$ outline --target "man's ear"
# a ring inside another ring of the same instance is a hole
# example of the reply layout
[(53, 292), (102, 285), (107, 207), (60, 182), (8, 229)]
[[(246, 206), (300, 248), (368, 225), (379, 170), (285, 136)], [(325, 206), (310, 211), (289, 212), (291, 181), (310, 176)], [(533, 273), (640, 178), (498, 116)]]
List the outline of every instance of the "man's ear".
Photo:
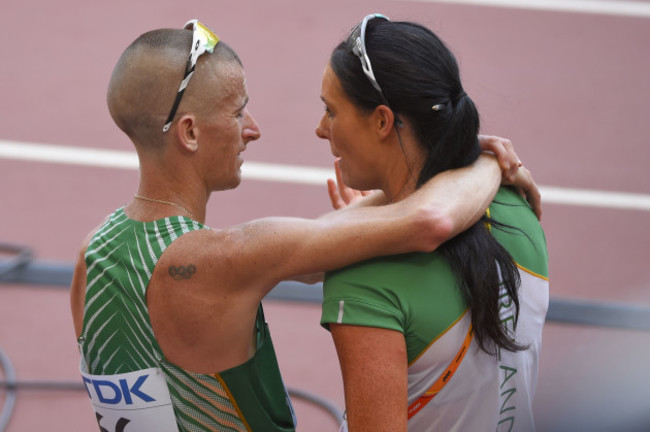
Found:
[(375, 110), (375, 115), (377, 120), (376, 124), (377, 128), (377, 133), (379, 134), (380, 138), (384, 138), (389, 135), (392, 131), (394, 124), (395, 120), (395, 116), (392, 110), (388, 106), (384, 105), (378, 105)]
[(194, 152), (198, 150), (198, 146), (199, 130), (197, 126), (196, 117), (192, 114), (184, 114), (179, 120), (175, 129), (177, 140), (186, 151)]

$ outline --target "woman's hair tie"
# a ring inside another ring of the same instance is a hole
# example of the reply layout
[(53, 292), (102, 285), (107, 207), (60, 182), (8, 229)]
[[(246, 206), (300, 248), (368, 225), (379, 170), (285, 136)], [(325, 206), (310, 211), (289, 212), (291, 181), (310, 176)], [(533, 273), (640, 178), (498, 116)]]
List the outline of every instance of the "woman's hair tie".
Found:
[[(461, 89), (455, 96), (448, 101), (450, 101), (454, 103), (457, 103), (461, 99), (467, 95), (465, 91)], [(434, 111), (439, 111), (443, 109), (445, 107), (446, 103), (439, 103), (434, 105), (430, 108)]]

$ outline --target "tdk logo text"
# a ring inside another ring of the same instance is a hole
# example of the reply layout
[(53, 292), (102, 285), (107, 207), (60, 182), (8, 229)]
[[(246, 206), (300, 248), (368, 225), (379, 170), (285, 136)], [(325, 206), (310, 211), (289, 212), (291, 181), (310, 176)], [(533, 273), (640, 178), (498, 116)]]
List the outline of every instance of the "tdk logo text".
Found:
[(122, 378), (113, 380), (103, 379), (92, 379), (84, 376), (83, 379), (85, 387), (92, 401), (107, 404), (114, 405), (122, 403), (128, 405), (141, 402), (155, 402), (155, 399), (143, 391), (141, 388), (149, 376), (149, 374), (145, 374), (130, 379)]

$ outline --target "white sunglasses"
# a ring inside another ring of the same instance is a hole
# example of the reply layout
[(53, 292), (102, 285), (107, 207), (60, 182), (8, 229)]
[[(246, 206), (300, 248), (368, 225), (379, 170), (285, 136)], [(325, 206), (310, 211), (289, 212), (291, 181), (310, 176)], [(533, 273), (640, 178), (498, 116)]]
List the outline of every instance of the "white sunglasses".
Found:
[[(354, 28), (350, 36), (351, 40), (347, 43), (352, 43), (352, 52), (360, 59), (363, 71), (370, 81), (373, 86), (379, 93), (386, 104), (387, 105), (384, 94), (375, 77), (370, 60), (367, 53), (365, 42), (365, 35), (368, 22), (373, 19), (378, 18), (390, 21), (389, 18), (381, 14), (372, 14), (365, 16), (361, 24)], [(354, 34), (359, 31), (358, 35)]]
[(185, 25), (184, 29), (193, 31), (193, 39), (189, 57), (186, 65), (185, 74), (180, 86), (168, 117), (163, 128), (163, 133), (169, 130), (184, 92), (194, 72), (198, 58), (206, 52), (212, 53), (219, 40), (219, 39), (211, 30), (196, 19), (188, 21)]

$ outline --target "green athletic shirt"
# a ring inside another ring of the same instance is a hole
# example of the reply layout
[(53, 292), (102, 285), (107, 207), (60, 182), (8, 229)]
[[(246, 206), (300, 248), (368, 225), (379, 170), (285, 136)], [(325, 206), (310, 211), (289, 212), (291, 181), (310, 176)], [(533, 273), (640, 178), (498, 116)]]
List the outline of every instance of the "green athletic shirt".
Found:
[[(459, 430), (465, 432), (499, 430), (527, 430), (534, 428), (530, 403), (535, 389), (542, 328), (548, 305), (548, 258), (544, 233), (535, 216), (521, 196), (509, 188), (501, 188), (490, 207), (489, 214), (494, 220), (517, 228), (511, 229), (492, 226), (490, 231), (509, 252), (517, 264), (522, 281), (519, 294), (521, 305), (519, 324), (516, 330), (516, 340), (532, 346), (523, 353), (499, 353), (498, 359), (479, 350), (474, 340), (456, 373), (436, 397), (409, 421), (409, 431)], [(412, 403), (432, 385), (456, 355), (468, 330), (471, 314), (457, 286), (456, 278), (441, 254), (435, 251), (431, 253), (413, 253), (375, 258), (325, 274), (321, 324), (326, 328), (332, 323), (366, 326), (395, 330), (404, 334), (408, 357), (409, 392), (408, 403)], [(503, 324), (507, 329), (512, 320), (512, 305), (502, 303), (501, 314)], [(511, 403), (516, 405), (518, 414), (511, 419), (508, 415), (515, 410), (505, 410)], [(501, 394), (512, 383), (517, 392)], [(517, 370), (504, 381), (504, 370)]]
[(173, 241), (187, 232), (208, 228), (186, 217), (176, 216), (149, 222), (140, 222), (128, 218), (122, 209), (117, 209), (93, 237), (86, 252), (87, 284), (82, 334), (78, 341), (81, 355), (81, 372), (101, 430), (184, 431), (274, 431), (283, 432), (296, 430), (293, 410), (280, 374), (272, 343), (260, 304), (257, 317), (258, 345), (256, 355), (242, 365), (211, 375), (190, 372), (166, 361), (153, 333), (146, 302), (146, 290), (158, 260)]

